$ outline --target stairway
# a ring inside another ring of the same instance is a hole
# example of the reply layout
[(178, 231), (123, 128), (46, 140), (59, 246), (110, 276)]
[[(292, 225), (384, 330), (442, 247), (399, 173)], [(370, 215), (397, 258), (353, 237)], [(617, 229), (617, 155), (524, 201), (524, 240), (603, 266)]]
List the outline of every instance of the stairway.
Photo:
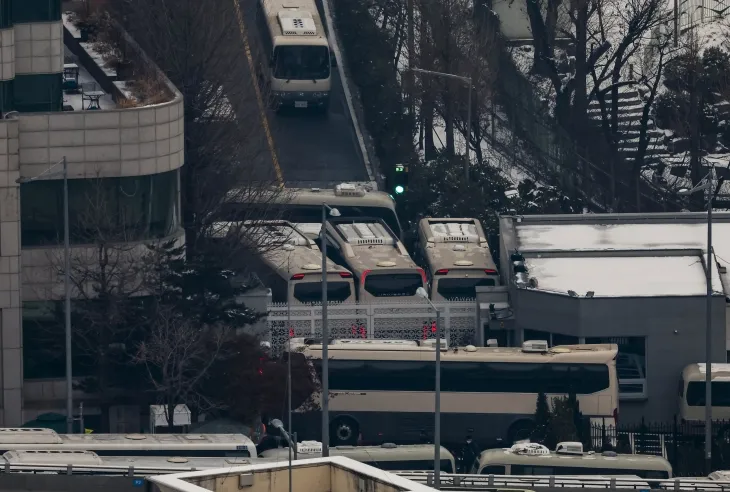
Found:
[[(619, 143), (619, 155), (626, 161), (633, 160), (638, 150), (640, 131), (640, 125), (644, 103), (638, 91), (634, 88), (626, 86), (619, 88), (618, 97), (618, 120), (620, 136)], [(655, 165), (660, 162), (661, 158), (669, 154), (665, 144), (663, 132), (655, 126), (652, 118), (650, 118), (647, 133), (649, 141), (644, 160), (645, 166)], [(597, 126), (601, 126), (601, 113), (600, 104), (596, 99), (589, 102), (588, 116)], [(611, 94), (606, 94), (606, 107), (610, 112), (611, 102)]]

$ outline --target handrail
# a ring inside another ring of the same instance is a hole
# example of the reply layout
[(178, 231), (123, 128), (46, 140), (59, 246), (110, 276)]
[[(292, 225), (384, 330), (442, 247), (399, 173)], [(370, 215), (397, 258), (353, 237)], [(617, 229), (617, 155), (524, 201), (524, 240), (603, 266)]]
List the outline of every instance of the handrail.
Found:
[[(712, 480), (702, 477), (678, 477), (671, 479), (648, 479), (628, 477), (602, 477), (597, 469), (596, 476), (513, 476), (491, 475), (453, 474), (441, 474), (440, 478), (441, 486), (449, 488), (462, 488), (466, 490), (475, 490), (487, 488), (492, 488), (496, 486), (522, 489), (540, 487), (563, 488), (581, 488), (630, 489), (646, 490), (648, 485), (651, 489), (693, 491), (709, 490), (715, 492), (721, 492), (730, 491), (730, 481), (720, 481)], [(427, 485), (433, 484), (433, 472), (424, 472), (403, 471), (395, 473), (404, 478)]]

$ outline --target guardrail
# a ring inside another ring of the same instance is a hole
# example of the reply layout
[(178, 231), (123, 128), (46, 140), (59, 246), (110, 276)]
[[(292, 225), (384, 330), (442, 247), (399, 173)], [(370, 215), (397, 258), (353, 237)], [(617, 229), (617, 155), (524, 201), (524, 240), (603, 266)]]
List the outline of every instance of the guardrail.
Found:
[[(645, 490), (650, 489), (692, 491), (699, 491), (706, 490), (716, 492), (730, 491), (730, 482), (712, 480), (705, 478), (684, 478), (680, 477), (672, 479), (640, 479), (629, 477), (611, 477), (599, 476), (600, 472), (596, 471), (596, 476), (510, 476), (488, 475), (450, 474), (442, 473), (440, 477), (441, 490), (485, 490), (500, 487), (523, 490), (537, 488), (578, 489), (606, 489), (610, 490), (625, 489)], [(433, 487), (433, 472), (395, 472), (401, 477)]]

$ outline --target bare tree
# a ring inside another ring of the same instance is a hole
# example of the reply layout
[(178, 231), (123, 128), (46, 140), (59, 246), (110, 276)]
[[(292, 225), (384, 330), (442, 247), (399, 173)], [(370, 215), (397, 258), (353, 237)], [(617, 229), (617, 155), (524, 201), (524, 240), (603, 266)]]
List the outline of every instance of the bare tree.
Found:
[(177, 405), (183, 404), (202, 412), (216, 408), (219, 404), (210, 398), (205, 386), (210, 376), (210, 369), (224, 348), (226, 340), (229, 336), (226, 331), (214, 326), (201, 326), (184, 318), (174, 306), (160, 306), (153, 315), (146, 338), (138, 344), (131, 362), (145, 367), (148, 381), (155, 396), (156, 401), (164, 407), (168, 425), (171, 430), (174, 426), (174, 412)]
[[(181, 92), (184, 98), (185, 124), (185, 164), (182, 169), (183, 222), (186, 232), (186, 243), (190, 251), (199, 248), (201, 239), (207, 235), (214, 221), (219, 218), (222, 204), (227, 201), (268, 205), (284, 200), (285, 193), (279, 186), (270, 157), (261, 119), (260, 103), (268, 98), (256, 85), (256, 68), (249, 57), (256, 45), (248, 40), (255, 37), (255, 31), (247, 32), (237, 3), (229, 0), (121, 0), (118, 9), (132, 35), (157, 63)], [(258, 206), (255, 213), (270, 216), (274, 214), (265, 207)], [(262, 219), (242, 212), (239, 219)]]

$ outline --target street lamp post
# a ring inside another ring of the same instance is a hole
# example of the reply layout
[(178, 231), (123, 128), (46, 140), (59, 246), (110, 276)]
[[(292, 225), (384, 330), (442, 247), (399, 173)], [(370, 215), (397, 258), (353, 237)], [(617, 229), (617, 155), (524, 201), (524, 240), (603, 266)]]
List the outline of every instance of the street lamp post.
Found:
[(470, 153), (471, 118), (472, 102), (472, 78), (441, 72), (427, 70), (410, 67), (406, 70), (423, 74), (437, 76), (460, 81), (466, 84), (468, 88), (468, 103), (466, 129), (466, 140), (465, 159), (464, 170), (465, 180), (469, 181)]
[(64, 156), (61, 161), (56, 162), (45, 171), (38, 176), (30, 178), (21, 176), (15, 181), (19, 184), (29, 183), (38, 180), (43, 177), (50, 177), (57, 176), (59, 173), (50, 173), (50, 171), (60, 164), (62, 165), (63, 187), (64, 229), (64, 279), (65, 301), (65, 354), (66, 376), (66, 426), (68, 435), (73, 433), (73, 405), (72, 362), (72, 342), (71, 319), (70, 278), (70, 244), (69, 221), (68, 176), (67, 158)]
[(329, 336), (327, 322), (327, 304), (328, 300), (327, 295), (327, 250), (326, 227), (328, 214), (334, 217), (340, 216), (340, 212), (323, 202), (322, 207), (322, 216), (320, 233), (322, 260), (322, 292), (321, 296), (322, 310), (322, 421), (322, 457), (329, 457), (329, 383), (328, 352)]
[[(287, 281), (287, 334), (289, 338), (287, 358), (287, 401), (288, 429), (292, 431), (292, 385), (291, 362), (292, 351), (291, 350), (291, 332), (292, 328), (291, 323), (291, 301), (290, 297), (291, 289), (291, 280), (290, 259), (291, 255), (295, 248), (292, 244), (287, 243), (282, 246), (288, 252), (287, 259), (287, 272), (288, 276)], [(289, 461), (289, 492), (292, 490), (292, 471), (291, 467), (293, 447), (289, 445), (288, 457)]]
[(440, 455), (441, 435), (441, 348), (441, 333), (440, 310), (430, 301), (427, 291), (422, 287), (418, 287), (416, 294), (425, 300), (436, 313), (436, 339), (435, 362), (435, 411), (434, 434), (434, 488), (440, 489), (440, 465), (441, 459)]
[[(289, 492), (292, 492), (293, 483), (292, 480), (292, 450), (295, 448), (296, 444), (292, 438), (292, 437), (283, 426), (283, 423), (278, 419), (274, 419), (270, 421), (270, 425), (280, 431), (280, 432), (284, 437), (287, 442), (289, 450), (288, 475), (289, 480), (288, 484), (288, 488)], [(291, 430), (291, 427), (288, 428)]]
[(712, 343), (712, 231), (712, 201), (714, 193), (712, 169), (703, 179), (704, 183), (697, 185), (691, 189), (680, 190), (678, 194), (682, 196), (688, 196), (698, 192), (708, 191), (707, 206), (707, 255), (705, 272), (706, 276), (706, 328), (705, 339), (706, 344), (705, 401), (705, 462), (706, 476), (712, 472), (712, 388), (711, 384), (712, 376), (712, 359), (711, 355)]

